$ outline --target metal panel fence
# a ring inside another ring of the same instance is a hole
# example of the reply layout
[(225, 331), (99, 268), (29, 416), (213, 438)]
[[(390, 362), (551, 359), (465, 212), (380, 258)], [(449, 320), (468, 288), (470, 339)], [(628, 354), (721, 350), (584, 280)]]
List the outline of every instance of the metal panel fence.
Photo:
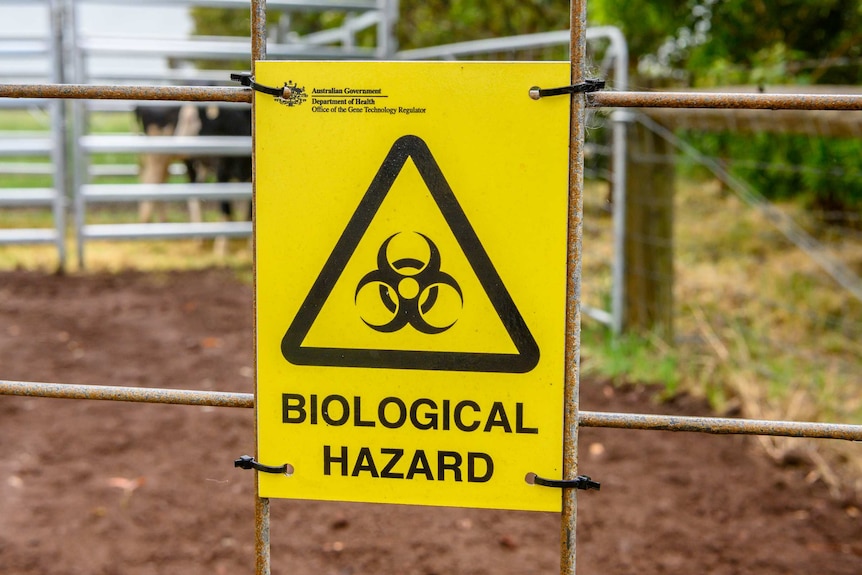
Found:
[[(862, 110), (862, 96), (822, 96), (644, 93), (619, 91), (573, 95), (572, 100), (569, 231), (568, 300), (566, 318), (566, 377), (565, 441), (563, 447), (563, 479), (574, 480), (577, 474), (577, 432), (579, 426), (596, 426), (632, 429), (656, 429), (718, 433), (764, 434), (830, 438), (862, 441), (862, 426), (811, 423), (578, 412), (579, 388), (581, 253), (583, 205), (584, 125), (585, 111), (590, 107), (672, 107), (806, 109)], [(159, 87), (146, 86), (17, 85), (0, 85), (0, 98), (46, 98), (146, 100), (217, 101), (250, 102), (254, 97), (250, 89), (242, 88)], [(248, 394), (207, 393), (181, 390), (144, 389), (0, 381), (0, 394), (97, 399), (222, 406), (254, 407), (254, 397)], [(563, 513), (561, 525), (561, 574), (575, 573), (576, 496), (574, 488), (563, 491)], [(586, 0), (573, 0), (570, 44), (573, 84), (585, 81)], [(255, 497), (256, 573), (270, 573), (269, 546), (269, 505), (267, 500)], [(264, 0), (252, 0), (252, 61), (267, 59), (265, 29), (266, 5)]]
[[(91, 160), (95, 155), (109, 153), (154, 154), (188, 158), (204, 156), (250, 156), (251, 138), (243, 136), (200, 136), (164, 137), (92, 134), (89, 125), (89, 114), (96, 109), (130, 109), (116, 106), (95, 106), (76, 101), (74, 108), (73, 139), (77, 145), (73, 148), (75, 225), (79, 266), (84, 267), (86, 242), (95, 240), (236, 237), (249, 237), (252, 231), (251, 222), (205, 222), (172, 223), (156, 222), (93, 224), (88, 222), (88, 210), (92, 205), (121, 202), (152, 202), (251, 199), (251, 183), (100, 184), (93, 182)], [(125, 4), (120, 0), (67, 0), (74, 83), (83, 85), (102, 80), (118, 83), (153, 82), (162, 83), (172, 78), (194, 83), (207, 82), (229, 83), (230, 71), (199, 71), (188, 63), (197, 62), (248, 61), (251, 54), (248, 41), (238, 38), (125, 38), (84, 32), (79, 24), (81, 10), (89, 6)], [(395, 4), (387, 0), (336, 2), (276, 0), (268, 4), (271, 11), (310, 11), (330, 10), (351, 11), (351, 16), (340, 26), (302, 37), (292, 37), (288, 43), (270, 43), (267, 48), (272, 57), (303, 59), (339, 59), (384, 58), (391, 55), (394, 45), (392, 34)], [(92, 62), (108, 56), (135, 60), (155, 57), (170, 58), (175, 65), (165, 77), (141, 76), (133, 65), (107, 71), (94, 69)], [(193, 7), (246, 8), (249, 3), (236, 0), (184, 0), (169, 4)], [(371, 27), (377, 27), (378, 44), (374, 49), (357, 46), (356, 34)]]
[[(148, 239), (249, 236), (252, 228), (248, 222), (88, 224), (88, 212), (98, 204), (115, 203), (249, 199), (251, 194), (251, 184), (239, 185), (188, 183), (170, 185), (99, 183), (104, 176), (133, 176), (139, 173), (137, 165), (105, 165), (92, 162), (98, 154), (166, 154), (176, 158), (214, 155), (249, 155), (250, 139), (242, 137), (211, 137), (168, 138), (91, 133), (90, 116), (97, 111), (131, 111), (136, 101), (77, 101), (72, 104), (73, 112), (71, 157), (54, 164), (62, 168), (69, 162), (73, 178), (72, 189), (65, 191), (74, 206), (74, 228), (79, 266), (84, 267), (86, 243), (92, 240)], [(62, 74), (64, 59), (71, 69), (53, 81), (68, 77), (72, 83), (83, 85), (97, 82), (162, 84), (174, 81), (217, 84), (226, 84), (230, 70), (202, 70), (186, 65), (193, 61), (216, 61), (226, 59), (248, 59), (249, 51), (245, 40), (226, 38), (119, 38), (83, 29), (80, 12), (88, 7), (128, 5), (120, 0), (51, 0), (51, 16), (56, 22), (66, 22), (67, 45), (65, 52), (58, 49), (49, 59)], [(391, 31), (397, 18), (397, 4), (379, 0), (332, 5), (324, 2), (269, 2), (268, 10), (316, 10), (340, 8), (361, 11), (336, 28), (300, 37), (289, 36), (291, 43), (268, 43), (269, 54), (278, 58), (337, 58), (454, 59), (484, 57), (494, 54), (527, 54), (544, 48), (568, 47), (570, 33), (566, 30), (459, 43), (397, 52)], [(625, 91), (628, 84), (628, 47), (619, 29), (612, 27), (595, 27), (587, 29), (587, 42), (598, 45), (590, 57), (601, 62), (598, 73), (608, 78), (611, 89)], [(619, 332), (621, 325), (624, 211), (615, 214), (614, 257), (611, 261), (613, 281), (609, 310), (584, 305), (584, 313)], [(619, 109), (610, 115), (614, 127), (611, 147), (612, 167), (607, 173), (616, 206), (625, 204), (625, 131), (629, 116)], [(168, 56), (175, 65), (156, 74), (144, 67), (126, 66), (114, 69), (95, 65), (106, 56), (139, 59)], [(356, 33), (376, 25), (379, 44), (375, 49), (356, 48)], [(209, 2), (201, 0), (184, 0), (173, 5), (235, 7), (247, 5), (240, 1)], [(64, 221), (57, 221), (55, 236), (63, 237)], [(594, 145), (587, 144), (587, 153), (595, 155)], [(62, 27), (55, 43), (63, 44)], [(34, 190), (29, 197), (42, 198)], [(598, 44), (608, 44), (600, 51)]]
[[(611, 157), (609, 170), (602, 174), (594, 173), (589, 175), (606, 179), (610, 182), (612, 203), (619, 208), (613, 212), (613, 256), (610, 260), (611, 272), (611, 295), (608, 310), (598, 305), (581, 305), (584, 314), (605, 325), (610, 326), (615, 333), (621, 333), (622, 321), (624, 263), (625, 209), (618, 209), (625, 206), (627, 146), (626, 137), (628, 123), (632, 121), (631, 113), (618, 108), (610, 113), (611, 128), (610, 145), (607, 150), (599, 150), (599, 144), (585, 142), (585, 154), (592, 156), (603, 154)], [(570, 41), (570, 31), (558, 31), (537, 33), (511, 37), (486, 39), (401, 51), (396, 54), (396, 58), (411, 60), (472, 58), (501, 53), (509, 54), (559, 46), (568, 46)], [(584, 49), (593, 48), (589, 53), (590, 60), (600, 62), (596, 73), (605, 78), (609, 89), (625, 92), (628, 88), (629, 60), (628, 45), (621, 31), (612, 25), (586, 28), (585, 39), (588, 44)], [(603, 49), (595, 45), (607, 42), (607, 47)]]
[[(0, 164), (0, 173), (13, 174), (20, 179), (30, 176), (51, 176), (50, 185), (37, 187), (27, 186), (0, 189), (0, 207), (21, 208), (40, 208), (50, 210), (53, 222), (52, 227), (0, 229), (0, 244), (18, 244), (47, 243), (56, 245), (60, 268), (64, 266), (66, 255), (65, 232), (66, 201), (65, 122), (65, 104), (61, 101), (47, 101), (35, 99), (18, 99), (14, 100), (0, 100), (0, 110), (27, 110), (47, 119), (50, 128), (46, 132), (30, 133), (16, 131), (0, 134), (0, 158), (28, 159), (20, 163), (4, 161)], [(37, 2), (13, 1), (3, 2), (9, 5), (27, 5), (43, 22), (46, 35), (38, 37), (0, 38), (1, 77), (3, 82), (20, 82), (24, 79), (57, 83), (63, 81), (62, 28), (59, 5), (62, 0), (42, 0)]]
[[(204, 137), (155, 139), (143, 136), (117, 136), (92, 133), (90, 118), (95, 111), (129, 111), (142, 102), (130, 94), (128, 100), (105, 103), (76, 100), (71, 104), (72, 122), (66, 123), (66, 106), (63, 102), (16, 98), (0, 101), (2, 107), (49, 110), (51, 135), (14, 133), (0, 135), (0, 157), (46, 157), (53, 169), (46, 163), (2, 163), (0, 170), (5, 173), (54, 173), (52, 188), (11, 188), (0, 191), (0, 206), (43, 206), (53, 208), (53, 226), (36, 229), (12, 229), (0, 231), (0, 243), (57, 243), (60, 269), (65, 268), (67, 203), (73, 207), (78, 263), (83, 268), (86, 242), (92, 240), (240, 236), (251, 236), (250, 222), (193, 222), (186, 225), (168, 224), (116, 224), (96, 225), (88, 222), (88, 209), (99, 204), (118, 202), (251, 199), (251, 184), (225, 185), (195, 183), (139, 186), (113, 183), (107, 188), (97, 180), (105, 176), (134, 176), (139, 172), (136, 165), (105, 165), (92, 162), (100, 154), (159, 154), (188, 157), (211, 155), (251, 155), (249, 137)], [(93, 9), (131, 7), (124, 0), (39, 0), (39, 16), (50, 20), (49, 35), (43, 38), (5, 38), (0, 41), (0, 60), (25, 59), (33, 63), (4, 78), (6, 82), (38, 81), (60, 85), (68, 81), (79, 86), (108, 81), (116, 85), (161, 85), (174, 81), (197, 85), (229, 84), (229, 70), (199, 70), (190, 63), (204, 61), (250, 60), (249, 41), (239, 38), (148, 38), (111, 36), (109, 31), (94, 32), (83, 27), (81, 13)], [(394, 52), (393, 22), (397, 15), (397, 3), (390, 0), (356, 0), (343, 2), (272, 0), (269, 9), (281, 13), (341, 10), (350, 14), (341, 25), (301, 37), (293, 35), (270, 43), (268, 49), (276, 58), (333, 59), (386, 58)], [(191, 7), (247, 8), (249, 3), (238, 0), (182, 0), (173, 3), (154, 0), (151, 4)], [(169, 58), (176, 64), (163, 72), (134, 64), (154, 58)], [(359, 46), (355, 36), (368, 29), (376, 29), (377, 47), (370, 48)], [(105, 65), (105, 58), (124, 60), (122, 64)], [(7, 0), (4, 4), (33, 4), (17, 0)], [(233, 101), (246, 106), (251, 99)], [(73, 145), (66, 151), (67, 136)]]

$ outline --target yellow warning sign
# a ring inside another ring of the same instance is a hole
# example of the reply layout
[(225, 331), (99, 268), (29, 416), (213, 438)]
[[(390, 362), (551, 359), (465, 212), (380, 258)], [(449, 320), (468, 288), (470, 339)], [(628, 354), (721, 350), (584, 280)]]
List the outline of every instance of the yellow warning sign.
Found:
[(290, 464), (291, 474), (260, 474), (260, 496), (534, 510), (560, 510), (560, 491), (526, 483), (527, 473), (559, 478), (562, 465), (569, 98), (529, 99), (529, 88), (568, 84), (568, 63), (263, 62), (255, 65), (258, 83), (290, 87), (286, 98), (256, 97), (256, 238), (258, 458), (264, 465)]

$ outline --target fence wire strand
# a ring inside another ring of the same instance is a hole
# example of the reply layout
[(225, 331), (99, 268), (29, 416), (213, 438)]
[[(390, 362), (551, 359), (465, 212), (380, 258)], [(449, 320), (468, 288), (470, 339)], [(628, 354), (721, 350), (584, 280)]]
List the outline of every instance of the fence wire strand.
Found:
[(672, 131), (656, 122), (644, 114), (638, 114), (637, 120), (650, 130), (707, 168), (728, 185), (742, 199), (749, 205), (757, 210), (796, 246), (807, 254), (840, 285), (862, 303), (862, 279), (843, 263), (830, 256), (821, 243), (807, 232), (789, 216), (778, 209), (762, 195), (744, 181), (730, 173), (718, 161), (703, 154), (693, 146), (675, 135)]

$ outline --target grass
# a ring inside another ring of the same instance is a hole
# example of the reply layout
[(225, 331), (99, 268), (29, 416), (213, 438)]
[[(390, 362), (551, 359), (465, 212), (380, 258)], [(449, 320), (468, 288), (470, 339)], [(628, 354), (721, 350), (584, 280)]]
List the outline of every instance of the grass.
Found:
[[(136, 269), (150, 271), (173, 269), (196, 269), (215, 266), (234, 268), (241, 277), (251, 278), (251, 253), (248, 240), (230, 240), (228, 254), (224, 257), (217, 256), (212, 248), (212, 240), (135, 241), (87, 242), (85, 258), (87, 269), (95, 271), (118, 271), (124, 269)], [(59, 265), (56, 248), (52, 245), (0, 245), (0, 269), (36, 269), (53, 272)], [(44, 228), (55, 226), (50, 209), (20, 208), (4, 208), (0, 212), (0, 228)], [(29, 132), (48, 129), (50, 125), (48, 113), (26, 110), (0, 110), (0, 131), (20, 131)], [(95, 205), (87, 211), (87, 224), (116, 223), (131, 223), (137, 221), (137, 206), (133, 204)], [(128, 133), (137, 129), (132, 114), (127, 112), (102, 112), (89, 115), (92, 133)], [(53, 184), (51, 176), (35, 175), (3, 174), (0, 169), (0, 188), (19, 187), (49, 187)], [(91, 163), (109, 165), (138, 163), (135, 154), (96, 154), (91, 159)], [(77, 253), (76, 239), (70, 228), (66, 236), (68, 258), (67, 271), (73, 273), (80, 271)], [(166, 222), (188, 221), (188, 213), (180, 202), (168, 205)], [(129, 183), (137, 181), (136, 177), (108, 176), (95, 179), (98, 183)], [(210, 203), (204, 211), (204, 221), (217, 221), (219, 217), (215, 203)], [(48, 162), (47, 158), (34, 157), (16, 158), (2, 161), (25, 162)], [(66, 220), (72, 222), (71, 212)]]
[(46, 131), (50, 129), (51, 123), (50, 116), (45, 110), (35, 109), (8, 109), (0, 110), (0, 128), (4, 131)]
[[(862, 424), (862, 395), (859, 391), (862, 356), (862, 303), (840, 287), (810, 258), (784, 238), (765, 217), (710, 180), (679, 181), (676, 197), (674, 298), (676, 340), (671, 345), (650, 334), (615, 337), (591, 319), (584, 318), (582, 338), (583, 376), (607, 378), (619, 383), (643, 382), (663, 384), (665, 397), (684, 392), (706, 397), (718, 412), (756, 418), (824, 421)], [(86, 245), (87, 270), (160, 270), (227, 266), (251, 282), (251, 253), (246, 240), (236, 240), (226, 258), (217, 258), (207, 241), (160, 241), (92, 242)], [(612, 259), (611, 220), (605, 204), (608, 186), (588, 181), (584, 196), (583, 297), (586, 304), (606, 309), (611, 286), (610, 263)], [(815, 476), (837, 491), (849, 485), (862, 494), (862, 454), (851, 444), (780, 438), (761, 438), (765, 450), (778, 461), (804, 459), (815, 465)], [(818, 223), (793, 203), (779, 206), (818, 233), (829, 253), (858, 274), (862, 273), (862, 234), (819, 229)], [(56, 250), (51, 246), (0, 246), (0, 269), (57, 269)], [(0, 227), (45, 227), (53, 225), (49, 211), (2, 209), (0, 213)], [(26, 113), (0, 111), (0, 130), (45, 128), (43, 120)], [(91, 223), (135, 221), (134, 205), (97, 209), (88, 214)], [(107, 132), (130, 131), (133, 122), (127, 114), (94, 115), (96, 130)], [(23, 185), (17, 177), (0, 175), (0, 187), (47, 184), (36, 178)], [(73, 237), (68, 237), (69, 272), (78, 271)], [(167, 217), (173, 222), (187, 218), (182, 205), (172, 206)], [(134, 156), (100, 157), (101, 162), (133, 163)]]
[[(667, 394), (686, 392), (706, 397), (718, 412), (754, 418), (862, 424), (862, 394), (858, 393), (862, 370), (862, 303), (834, 282), (820, 266), (777, 231), (762, 214), (725, 192), (713, 181), (685, 181), (677, 183), (675, 233), (674, 315), (676, 339), (672, 346), (649, 334), (615, 338), (587, 318), (584, 323), (582, 345), (585, 375), (596, 375), (620, 382), (651, 382), (663, 384)], [(778, 461), (807, 460), (816, 466), (813, 477), (825, 481), (836, 493), (848, 487), (862, 494), (862, 454), (852, 444), (783, 438), (759, 438), (767, 452)], [(588, 188), (585, 196), (584, 289), (586, 303), (603, 305), (609, 291), (611, 223), (603, 207), (605, 190)], [(835, 232), (819, 233), (826, 252), (858, 274), (862, 273), (862, 236)], [(815, 232), (818, 224), (798, 206), (790, 203), (778, 206)]]
[[(251, 279), (252, 254), (249, 240), (235, 239), (229, 241), (227, 254), (220, 256), (215, 253), (212, 240), (165, 240), (89, 241), (85, 247), (86, 270), (113, 272), (129, 269), (148, 271), (159, 271), (177, 269), (199, 269), (218, 266), (234, 269), (241, 278)], [(33, 269), (49, 272), (57, 270), (59, 262), (56, 248), (52, 245), (0, 245), (0, 270), (19, 269)], [(0, 209), (0, 228), (36, 228), (53, 226), (53, 219), (49, 211), (32, 209), (20, 210)], [(137, 221), (137, 207), (132, 205), (96, 209), (88, 213), (88, 224), (119, 223), (132, 223)], [(70, 273), (80, 272), (81, 268), (77, 259), (77, 244), (73, 233), (67, 233), (66, 240), (68, 259), (66, 270)], [(187, 213), (182, 205), (176, 204), (168, 208), (166, 221), (173, 222), (188, 221)], [(218, 221), (218, 212), (214, 205), (204, 213), (204, 221)], [(4, 178), (0, 176), (0, 188)]]
[(661, 383), (665, 389), (665, 396), (672, 395), (680, 391), (680, 357), (668, 346), (657, 337), (632, 334), (613, 336), (609, 329), (587, 320), (582, 327), (582, 374), (587, 377), (596, 376), (607, 378), (619, 383), (638, 382)]

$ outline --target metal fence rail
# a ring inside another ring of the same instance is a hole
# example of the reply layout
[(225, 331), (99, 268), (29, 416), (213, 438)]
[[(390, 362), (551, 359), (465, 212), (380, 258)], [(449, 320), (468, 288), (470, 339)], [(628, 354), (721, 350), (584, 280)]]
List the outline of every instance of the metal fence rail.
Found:
[(654, 415), (582, 411), (579, 415), (579, 425), (583, 427), (602, 427), (607, 428), (723, 434), (754, 435), (846, 440), (851, 441), (862, 441), (862, 425), (823, 423), (704, 417)]
[(653, 107), (674, 108), (766, 109), (777, 110), (862, 110), (862, 95), (821, 94), (769, 94), (723, 93), (657, 92), (598, 92), (587, 95), (588, 105), (595, 107), (628, 107), (649, 108)]
[[(721, 434), (780, 436), (821, 439), (833, 439), (862, 442), (862, 425), (707, 417), (677, 416), (627, 413), (579, 411), (577, 424), (581, 427), (593, 427)], [(71, 399), (105, 400), (112, 401), (220, 407), (254, 408), (255, 403), (254, 394), (244, 393), (155, 388), (124, 387), (120, 386), (25, 382), (0, 380), (0, 395)]]
[(252, 90), (245, 88), (189, 86), (160, 86), (140, 85), (132, 86), (69, 84), (0, 84), (0, 98), (44, 98), (110, 100), (161, 100), (207, 102), (213, 101), (250, 103), (252, 98)]
[(209, 392), (193, 390), (145, 388), (99, 385), (82, 385), (55, 383), (45, 383), (10, 381), (0, 381), (0, 395), (8, 395), (68, 399), (81, 399), (170, 404), (221, 407), (254, 408), (254, 394), (222, 392)]
[[(720, 109), (818, 110), (862, 111), (862, 95), (800, 94), (732, 94), (716, 92), (693, 93), (685, 92), (665, 92), (605, 91), (586, 94), (587, 106), (596, 108), (617, 107), (713, 108)], [(76, 85), (58, 85), (30, 84), (20, 85), (6, 84), (0, 86), (0, 97), (9, 98), (118, 99), (199, 101), (251, 102), (252, 90), (245, 88), (188, 86), (184, 87), (150, 86)]]

